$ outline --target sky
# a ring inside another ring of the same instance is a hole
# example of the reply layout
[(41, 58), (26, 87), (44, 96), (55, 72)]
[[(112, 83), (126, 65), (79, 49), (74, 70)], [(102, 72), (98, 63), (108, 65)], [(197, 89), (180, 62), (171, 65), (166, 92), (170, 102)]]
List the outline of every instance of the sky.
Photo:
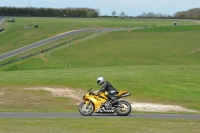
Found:
[(81, 7), (97, 9), (98, 10), (100, 15), (112, 15), (112, 11), (116, 11), (116, 15), (120, 15), (123, 11), (126, 15), (131, 16), (136, 16), (140, 15), (145, 12), (148, 13), (148, 12), (152, 12), (156, 14), (159, 13), (169, 15), (173, 15), (177, 12), (182, 11), (186, 11), (190, 9), (196, 8), (200, 8), (200, 0), (0, 0), (0, 7), (4, 6), (11, 7), (34, 7), (38, 8), (42, 7), (49, 8), (69, 8), (67, 7), (76, 8), (83, 8)]

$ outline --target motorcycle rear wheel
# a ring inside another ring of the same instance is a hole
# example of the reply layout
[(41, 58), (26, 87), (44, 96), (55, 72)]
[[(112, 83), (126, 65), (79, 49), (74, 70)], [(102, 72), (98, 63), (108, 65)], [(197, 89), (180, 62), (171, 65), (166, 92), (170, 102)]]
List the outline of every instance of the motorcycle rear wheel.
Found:
[(132, 109), (132, 108), (129, 102), (128, 102), (124, 100), (120, 100), (118, 104), (120, 106), (116, 108), (115, 107), (115, 112), (120, 116), (126, 116), (130, 114)]
[(87, 109), (86, 106), (86, 102), (82, 102), (79, 106), (79, 108), (78, 108), (80, 113), (85, 116), (87, 116), (91, 115), (94, 111), (94, 105), (91, 103), (90, 102)]

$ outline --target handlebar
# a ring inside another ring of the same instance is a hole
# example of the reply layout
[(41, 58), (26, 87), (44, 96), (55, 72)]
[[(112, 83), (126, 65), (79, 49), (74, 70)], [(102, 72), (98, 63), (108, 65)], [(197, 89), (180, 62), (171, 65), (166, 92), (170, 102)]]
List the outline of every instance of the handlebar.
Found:
[(93, 89), (91, 87), (87, 92), (89, 92)]
[[(87, 91), (87, 93), (88, 91), (90, 95), (99, 95), (99, 93), (100, 92), (96, 91), (95, 92), (90, 90), (94, 90), (92, 88)], [(98, 92), (98, 94), (95, 93)]]

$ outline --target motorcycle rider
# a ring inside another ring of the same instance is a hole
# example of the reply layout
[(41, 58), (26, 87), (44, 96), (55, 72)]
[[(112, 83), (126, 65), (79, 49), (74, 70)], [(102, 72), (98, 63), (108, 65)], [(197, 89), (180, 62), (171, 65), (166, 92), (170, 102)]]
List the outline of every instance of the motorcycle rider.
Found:
[(97, 79), (97, 83), (100, 87), (101, 86), (103, 87), (98, 91), (96, 92), (103, 92), (107, 91), (109, 93), (106, 95), (109, 100), (107, 102), (110, 100), (112, 105), (119, 103), (118, 102), (118, 101), (115, 97), (115, 95), (119, 93), (109, 82), (104, 80), (104, 77), (98, 77)]

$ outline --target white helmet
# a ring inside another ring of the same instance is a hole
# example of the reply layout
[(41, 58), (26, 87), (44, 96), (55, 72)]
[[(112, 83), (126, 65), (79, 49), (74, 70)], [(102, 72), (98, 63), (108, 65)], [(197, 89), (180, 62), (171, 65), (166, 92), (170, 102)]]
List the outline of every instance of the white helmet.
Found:
[(102, 85), (104, 82), (104, 77), (100, 77), (98, 78), (97, 79), (97, 83), (98, 85)]

